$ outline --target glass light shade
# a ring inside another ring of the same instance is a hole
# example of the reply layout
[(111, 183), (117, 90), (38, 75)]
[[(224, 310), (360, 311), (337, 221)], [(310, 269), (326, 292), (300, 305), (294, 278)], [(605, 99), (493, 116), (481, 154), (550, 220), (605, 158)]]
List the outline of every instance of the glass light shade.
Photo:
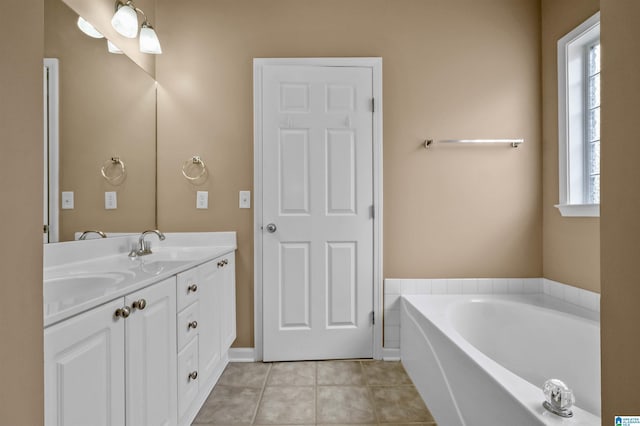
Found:
[(114, 44), (109, 40), (107, 40), (108, 50), (110, 53), (117, 54), (123, 54), (122, 50), (120, 49)]
[(100, 38), (104, 38), (103, 34), (96, 30), (95, 27), (79, 15), (77, 22), (77, 25), (80, 30), (85, 34), (93, 38), (100, 39)]
[(155, 54), (161, 54), (162, 52), (159, 40), (155, 31), (151, 26), (147, 24), (143, 24), (140, 33), (139, 48), (142, 53)]
[(124, 5), (120, 6), (113, 16), (111, 22), (114, 29), (123, 36), (129, 38), (134, 38), (137, 36), (138, 28), (138, 24), (137, 13), (129, 3)]

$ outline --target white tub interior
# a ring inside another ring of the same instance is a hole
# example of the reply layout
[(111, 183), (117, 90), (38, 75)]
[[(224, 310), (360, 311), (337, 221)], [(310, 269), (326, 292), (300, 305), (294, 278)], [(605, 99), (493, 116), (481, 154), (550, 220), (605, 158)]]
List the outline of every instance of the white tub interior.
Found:
[[(597, 314), (542, 295), (498, 296), (417, 296), (406, 296), (403, 302), (401, 352), (403, 362), (431, 410), (429, 397), (447, 409), (433, 410), (446, 417), (445, 423), (472, 426), (490, 424), (506, 420), (520, 424), (551, 424), (599, 425), (600, 404), (599, 324)], [(576, 397), (575, 417), (567, 421), (545, 411), (541, 406), (543, 399), (541, 388), (547, 378), (559, 378), (575, 391)], [(440, 389), (433, 389), (433, 383), (440, 383)], [(508, 411), (508, 415), (501, 417), (500, 410)], [(479, 413), (486, 413), (485, 420), (481, 420)]]
[(556, 378), (565, 382), (572, 389), (580, 407), (594, 414), (600, 415), (600, 384), (599, 325), (594, 321), (561, 312), (523, 303), (485, 298), (468, 300), (453, 304), (449, 311), (451, 322), (460, 335), (480, 351), (504, 367), (531, 383), (540, 387), (548, 378)]

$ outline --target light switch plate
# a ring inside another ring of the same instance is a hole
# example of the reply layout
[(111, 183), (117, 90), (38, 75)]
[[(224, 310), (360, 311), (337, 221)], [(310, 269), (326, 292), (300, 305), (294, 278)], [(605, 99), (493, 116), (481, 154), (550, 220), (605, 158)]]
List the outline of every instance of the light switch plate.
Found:
[(207, 209), (208, 207), (208, 191), (197, 191), (197, 195), (196, 206), (197, 209)]
[(64, 209), (74, 209), (74, 192), (70, 191), (63, 191), (61, 194), (61, 199), (62, 203), (61, 208)]
[(117, 193), (113, 191), (107, 191), (109, 192), (105, 192), (105, 209), (116, 209), (117, 207)]
[(239, 208), (242, 208), (247, 209), (251, 207), (251, 192), (249, 191), (240, 191), (239, 194)]

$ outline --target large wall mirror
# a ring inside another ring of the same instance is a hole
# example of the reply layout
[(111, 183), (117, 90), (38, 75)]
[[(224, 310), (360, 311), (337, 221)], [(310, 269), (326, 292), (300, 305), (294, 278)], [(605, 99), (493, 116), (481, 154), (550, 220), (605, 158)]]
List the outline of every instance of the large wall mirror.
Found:
[[(45, 133), (45, 150), (59, 153), (58, 172), (46, 173), (50, 179), (57, 179), (58, 193), (49, 195), (45, 209), (45, 224), (57, 215), (57, 222), (45, 226), (44, 242), (68, 241), (76, 238), (76, 233), (88, 230), (100, 230), (106, 233), (139, 232), (156, 226), (156, 84), (154, 79), (123, 54), (116, 54), (108, 52), (106, 39), (91, 38), (77, 27), (78, 15), (63, 0), (45, 0), (45, 58), (56, 58), (58, 111), (45, 113), (45, 118), (57, 116), (57, 139)], [(43, 88), (46, 96), (51, 90), (45, 67)], [(62, 192), (73, 193), (73, 208), (69, 197), (61, 197)], [(45, 195), (50, 185), (45, 181)]]

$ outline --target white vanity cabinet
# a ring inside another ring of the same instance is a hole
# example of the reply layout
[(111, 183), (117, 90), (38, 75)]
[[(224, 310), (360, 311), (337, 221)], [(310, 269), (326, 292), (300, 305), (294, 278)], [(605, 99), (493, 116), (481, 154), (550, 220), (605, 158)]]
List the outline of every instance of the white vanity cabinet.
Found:
[(45, 248), (44, 293), (44, 346), (45, 426), (190, 426), (229, 361), (228, 351), (236, 336), (235, 267), (236, 233), (178, 233), (165, 237), (171, 245), (155, 247), (151, 255), (133, 258), (127, 257), (128, 249), (139, 237), (53, 245)]
[(176, 403), (177, 393), (176, 356), (176, 292), (175, 278), (173, 277), (125, 297), (125, 306), (131, 307), (131, 314), (125, 321), (125, 363), (126, 425), (160, 425), (167, 426), (177, 424), (177, 408)]
[(222, 284), (221, 310), (222, 314), (221, 332), (222, 336), (222, 346), (229, 349), (236, 338), (236, 290), (235, 281), (235, 257), (233, 252), (221, 258), (222, 265), (220, 268), (220, 280)]
[(173, 425), (177, 423), (176, 386), (176, 278), (172, 277), (158, 283), (65, 320), (44, 330), (45, 384), (45, 424), (58, 426), (87, 425)]
[(56, 425), (65, 426), (93, 424), (97, 426), (125, 425), (125, 330), (124, 321), (114, 317), (114, 312), (123, 307), (124, 299), (121, 298), (44, 329), (45, 407), (45, 425), (50, 426)]
[(235, 337), (235, 254), (231, 252), (178, 275), (177, 319), (178, 335), (178, 414), (179, 424), (188, 425), (193, 418), (228, 362), (227, 352)]

